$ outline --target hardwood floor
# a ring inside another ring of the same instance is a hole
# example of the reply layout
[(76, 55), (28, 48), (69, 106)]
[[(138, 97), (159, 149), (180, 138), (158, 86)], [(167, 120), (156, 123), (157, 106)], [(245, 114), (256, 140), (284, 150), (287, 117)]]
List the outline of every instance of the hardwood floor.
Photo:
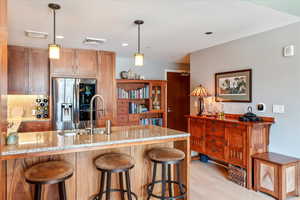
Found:
[[(227, 174), (226, 169), (222, 167), (211, 163), (202, 163), (199, 161), (193, 161), (191, 165), (191, 177), (190, 181), (191, 191), (191, 200), (274, 200), (274, 198), (258, 192), (252, 191), (237, 185), (227, 180)], [(295, 198), (290, 198), (287, 200), (300, 200), (300, 196)]]

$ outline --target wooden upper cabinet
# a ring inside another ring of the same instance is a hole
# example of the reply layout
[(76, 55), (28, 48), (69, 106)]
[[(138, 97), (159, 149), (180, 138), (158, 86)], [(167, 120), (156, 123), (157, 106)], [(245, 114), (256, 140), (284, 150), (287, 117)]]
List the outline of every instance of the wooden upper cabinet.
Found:
[(102, 95), (104, 99), (105, 103), (106, 113), (105, 117), (98, 116), (96, 116), (103, 120), (101, 120), (100, 124), (103, 125), (105, 119), (111, 119), (116, 120), (116, 112), (117, 108), (116, 99), (116, 90), (115, 69), (115, 53), (112, 52), (100, 51), (96, 54), (98, 54), (98, 58), (99, 72), (97, 76), (97, 93)]
[(60, 55), (60, 59), (55, 60), (55, 59), (50, 60), (51, 72), (52, 76), (78, 77), (96, 77), (97, 73), (98, 66), (98, 62), (97, 51), (92, 50), (74, 49), (61, 49)]
[(48, 50), (46, 49), (42, 49), (32, 48), (30, 49), (29, 50), (29, 63), (29, 73), (28, 92), (31, 94), (42, 94), (46, 95), (49, 94), (49, 67)]
[(50, 61), (50, 65), (51, 73), (52, 75), (73, 76), (75, 73), (75, 50), (71, 49), (61, 49), (60, 54), (60, 59), (51, 59)]
[(26, 48), (17, 46), (9, 46), (8, 49), (8, 94), (26, 94), (28, 91), (28, 51)]
[(98, 62), (97, 51), (91, 50), (76, 50), (76, 62), (75, 73), (79, 75), (86, 76), (96, 77), (98, 66)]
[(32, 48), (28, 48), (17, 46), (9, 46), (8, 49), (8, 94), (26, 94), (45, 95), (49, 95), (49, 78), (48, 55), (48, 51), (44, 49)]

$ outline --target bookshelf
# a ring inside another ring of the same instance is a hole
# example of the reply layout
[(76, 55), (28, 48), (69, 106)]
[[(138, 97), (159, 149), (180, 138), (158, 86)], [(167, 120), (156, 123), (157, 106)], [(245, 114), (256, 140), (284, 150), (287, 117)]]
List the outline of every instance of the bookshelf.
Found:
[(167, 81), (161, 80), (127, 80), (121, 79), (117, 81), (117, 121), (119, 125), (147, 125), (151, 124), (166, 127), (167, 125)]

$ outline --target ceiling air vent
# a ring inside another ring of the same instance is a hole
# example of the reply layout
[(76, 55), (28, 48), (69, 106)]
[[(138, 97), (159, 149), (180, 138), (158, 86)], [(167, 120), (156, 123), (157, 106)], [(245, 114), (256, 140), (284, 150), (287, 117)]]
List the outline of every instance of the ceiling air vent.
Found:
[(44, 32), (41, 32), (29, 30), (26, 30), (24, 31), (26, 36), (30, 38), (45, 39), (49, 38), (48, 37), (48, 33)]
[(83, 40), (83, 44), (88, 45), (97, 45), (105, 43), (107, 40), (105, 39), (94, 38), (90, 37), (86, 37), (84, 41)]

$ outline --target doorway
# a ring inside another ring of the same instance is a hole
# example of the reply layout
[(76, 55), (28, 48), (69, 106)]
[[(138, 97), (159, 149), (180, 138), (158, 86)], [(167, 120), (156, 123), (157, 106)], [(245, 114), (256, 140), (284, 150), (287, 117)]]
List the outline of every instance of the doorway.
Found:
[(167, 127), (173, 129), (183, 131), (187, 131), (188, 127), (187, 126), (187, 121), (185, 117), (183, 116), (188, 115), (189, 115), (190, 111), (190, 101), (189, 97), (190, 89), (190, 73), (184, 72), (166, 72), (166, 78), (168, 82), (167, 97), (168, 120)]

